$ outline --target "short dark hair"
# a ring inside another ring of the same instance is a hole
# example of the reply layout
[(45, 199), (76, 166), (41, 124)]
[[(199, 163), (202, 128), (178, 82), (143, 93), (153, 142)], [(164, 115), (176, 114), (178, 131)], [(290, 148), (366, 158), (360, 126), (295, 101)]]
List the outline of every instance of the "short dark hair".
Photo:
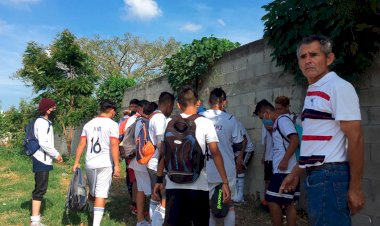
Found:
[(110, 109), (114, 109), (116, 112), (116, 105), (113, 101), (109, 100), (102, 100), (100, 103), (100, 111), (103, 113), (108, 113)]
[(333, 45), (332, 41), (328, 37), (321, 35), (311, 35), (304, 38), (298, 43), (297, 48), (297, 58), (299, 58), (299, 50), (302, 44), (309, 44), (315, 41), (317, 41), (320, 43), (322, 52), (327, 56), (328, 54), (332, 53), (332, 45)]
[(178, 102), (181, 106), (186, 108), (187, 107), (190, 105), (196, 105), (196, 104), (198, 100), (198, 96), (196, 92), (192, 87), (188, 86), (185, 86), (178, 94)]
[(139, 100), (137, 99), (132, 99), (131, 101), (130, 99), (129, 105), (135, 104), (136, 105), (140, 104), (139, 103)]
[(157, 109), (157, 104), (153, 102), (150, 102), (143, 107), (143, 112), (144, 114), (149, 116), (151, 114)]
[(142, 101), (141, 99), (138, 103), (138, 107), (139, 106), (143, 108), (146, 107), (144, 106), (150, 103), (150, 102), (144, 99)]
[(159, 105), (164, 104), (169, 104), (169, 103), (173, 104), (175, 100), (175, 99), (174, 95), (170, 93), (165, 91), (166, 92), (162, 92), (159, 97), (158, 103)]
[(226, 95), (225, 91), (221, 88), (215, 88), (210, 92), (209, 99), (210, 104), (213, 105), (219, 104), (226, 100)]
[(268, 101), (265, 99), (263, 99), (257, 103), (254, 111), (254, 115), (256, 115), (256, 117), (263, 107), (268, 107), (274, 110), (274, 106)]
[(278, 96), (275, 100), (275, 104), (279, 104), (285, 107), (289, 106), (290, 105), (290, 101), (288, 97), (284, 96)]

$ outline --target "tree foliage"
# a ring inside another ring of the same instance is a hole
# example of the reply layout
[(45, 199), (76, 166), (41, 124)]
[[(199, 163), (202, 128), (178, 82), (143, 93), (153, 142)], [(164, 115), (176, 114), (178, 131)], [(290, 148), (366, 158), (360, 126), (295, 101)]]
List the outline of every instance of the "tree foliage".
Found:
[(55, 125), (59, 132), (63, 133), (66, 139), (68, 153), (71, 154), (71, 144), (73, 128), (88, 118), (93, 116), (97, 107), (97, 103), (93, 95), (98, 78), (95, 74), (94, 65), (87, 54), (83, 52), (75, 36), (67, 30), (62, 31), (64, 32), (58, 34), (56, 38), (52, 44), (48, 46), (43, 46), (34, 42), (29, 42), (23, 56), (23, 67), (16, 73), (15, 77), (21, 79), (25, 84), (33, 87), (34, 92), (39, 95), (35, 99), (36, 102), (43, 97), (49, 97), (55, 100), (57, 104), (57, 117)]
[(92, 39), (84, 38), (80, 40), (82, 48), (92, 57), (97, 66), (96, 69), (97, 74), (103, 78), (119, 76), (121, 75), (130, 78), (134, 78), (138, 81), (148, 80), (161, 75), (162, 68), (164, 63), (164, 59), (170, 56), (177, 51), (179, 47), (179, 43), (172, 38), (167, 41), (161, 38), (151, 42), (140, 38), (129, 33), (125, 33), (122, 37), (114, 37), (110, 39), (101, 39), (99, 35)]
[(130, 87), (135, 85), (135, 81), (132, 79), (121, 76), (118, 76), (114, 77), (109, 77), (102, 82), (99, 87), (97, 91), (97, 97), (98, 101), (108, 99), (113, 101), (116, 103), (117, 109), (121, 110), (123, 96), (126, 88)]
[(336, 59), (331, 69), (335, 71), (340, 75), (348, 80), (353, 81), (358, 79), (358, 78), (372, 62), (374, 55), (379, 52), (380, 30), (380, 10), (378, 0), (320, 0), (316, 1), (308, 0), (290, 0), (286, 1), (280, 0), (274, 0), (274, 1), (262, 7), (268, 12), (262, 18), (265, 27), (264, 32), (264, 38), (274, 49), (272, 54), (273, 60), (276, 60), (278, 66), (284, 67), (285, 71), (296, 74), (296, 80), (300, 81), (302, 75), (298, 67), (296, 53), (296, 47), (298, 42), (304, 37), (313, 34), (321, 34), (330, 37), (334, 43), (333, 49)]
[(221, 58), (224, 53), (241, 45), (238, 42), (234, 43), (226, 39), (213, 37), (204, 37), (200, 40), (195, 40), (190, 44), (186, 44), (181, 47), (178, 53), (165, 60), (164, 74), (168, 76), (168, 81), (174, 91), (178, 91), (182, 87), (186, 85), (191, 85), (197, 87), (199, 78), (207, 72), (211, 66), (213, 66), (217, 59)]

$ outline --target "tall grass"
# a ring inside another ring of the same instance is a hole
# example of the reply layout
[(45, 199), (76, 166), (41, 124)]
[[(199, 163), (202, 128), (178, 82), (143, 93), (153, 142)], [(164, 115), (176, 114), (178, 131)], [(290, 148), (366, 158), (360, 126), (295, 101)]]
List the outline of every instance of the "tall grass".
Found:
[[(29, 225), (31, 210), (31, 194), (34, 188), (34, 175), (32, 172), (31, 158), (21, 154), (20, 150), (15, 150), (11, 148), (6, 148), (0, 147), (0, 225)], [(54, 170), (50, 172), (48, 189), (43, 201), (41, 211), (42, 217), (42, 223), (49, 225), (92, 225), (92, 220), (88, 211), (80, 212), (66, 214), (65, 207), (66, 194), (72, 175), (71, 168), (73, 164), (73, 160), (69, 160), (62, 164), (54, 164)], [(105, 214), (103, 218), (102, 225), (108, 225), (112, 226), (121, 225), (136, 225), (135, 216), (131, 215), (128, 210), (129, 198), (124, 182), (125, 174), (122, 174), (122, 179), (117, 179), (113, 181), (110, 197), (107, 203)], [(122, 170), (126, 166), (122, 163)]]

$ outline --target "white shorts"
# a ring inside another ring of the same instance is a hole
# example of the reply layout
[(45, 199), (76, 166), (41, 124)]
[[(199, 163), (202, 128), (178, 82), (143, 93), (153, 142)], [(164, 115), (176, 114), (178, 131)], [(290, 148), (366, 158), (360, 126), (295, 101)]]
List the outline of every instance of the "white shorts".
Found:
[(112, 175), (113, 171), (112, 167), (103, 167), (105, 168), (87, 169), (86, 170), (86, 174), (91, 196), (101, 198), (108, 198), (108, 193), (111, 185), (112, 179)]
[(142, 190), (146, 196), (151, 195), (151, 184), (150, 177), (148, 172), (135, 171), (135, 175), (137, 184), (137, 190), (141, 192)]
[[(236, 192), (236, 178), (232, 178), (234, 179), (228, 181), (229, 186), (231, 193), (231, 197), (234, 197)], [(213, 193), (214, 195), (215, 187), (216, 187), (221, 183), (210, 183), (209, 181), (208, 185), (209, 189), (209, 199), (211, 200)]]

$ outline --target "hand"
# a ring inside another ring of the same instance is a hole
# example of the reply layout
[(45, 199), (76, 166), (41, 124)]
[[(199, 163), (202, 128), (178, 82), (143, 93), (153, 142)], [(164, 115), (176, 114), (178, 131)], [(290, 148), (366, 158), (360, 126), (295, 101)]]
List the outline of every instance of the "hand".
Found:
[(120, 177), (120, 166), (118, 165), (114, 165), (113, 177), (118, 178)]
[(284, 171), (286, 171), (288, 167), (288, 160), (282, 159), (280, 163), (279, 164), (278, 169)]
[(364, 207), (365, 201), (364, 195), (361, 189), (352, 189), (350, 187), (347, 194), (348, 206), (351, 212), (351, 215), (353, 215), (357, 213)]
[(63, 159), (61, 155), (59, 155), (56, 157), (56, 161), (59, 163), (63, 163)]
[(154, 188), (152, 195), (153, 200), (160, 200), (160, 194), (164, 187), (163, 183), (155, 183)]
[(78, 163), (74, 163), (73, 169), (72, 167), (74, 174), (76, 170), (78, 168), (80, 168), (80, 164)]
[(240, 154), (239, 156), (236, 160), (236, 169), (238, 173), (241, 173), (242, 172), (244, 168), (244, 164), (242, 156), (240, 158)]
[(299, 176), (294, 175), (292, 174), (288, 174), (283, 181), (280, 188), (279, 192), (281, 195), (284, 191), (286, 193), (295, 190), (298, 184), (299, 180)]
[(229, 203), (231, 200), (231, 194), (230, 189), (227, 183), (223, 183), (222, 187), (223, 193), (223, 203)]

